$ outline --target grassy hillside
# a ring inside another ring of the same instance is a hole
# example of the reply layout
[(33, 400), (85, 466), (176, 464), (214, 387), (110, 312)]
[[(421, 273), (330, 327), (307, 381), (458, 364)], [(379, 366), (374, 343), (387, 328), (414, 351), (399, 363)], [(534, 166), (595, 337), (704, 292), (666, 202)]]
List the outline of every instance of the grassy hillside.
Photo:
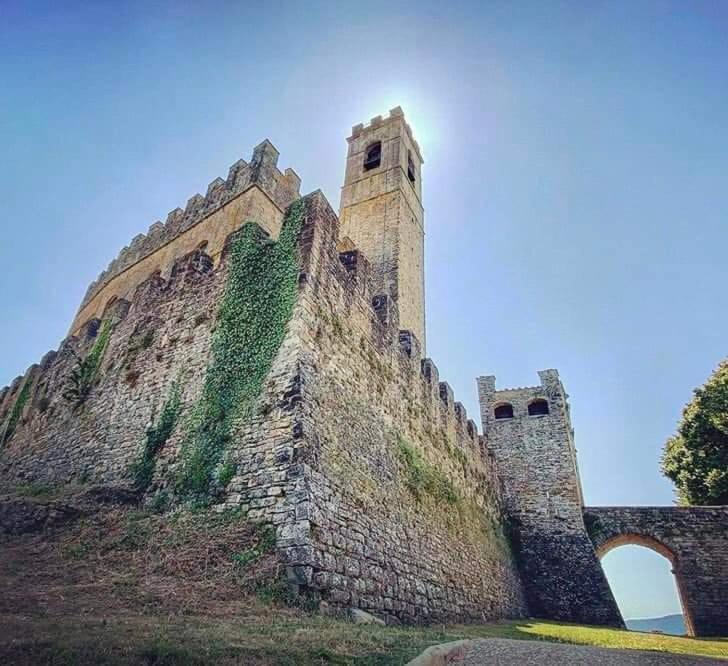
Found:
[(100, 511), (56, 530), (9, 538), (0, 544), (0, 664), (241, 664), (262, 665), (336, 664), (383, 665), (403, 664), (430, 645), (462, 638), (489, 637), (563, 641), (590, 645), (668, 651), (677, 653), (728, 657), (728, 641), (707, 641), (535, 621), (504, 622), (477, 626), (389, 627), (355, 625), (291, 606), (285, 590), (274, 581), (278, 566), (270, 550), (271, 532), (250, 524), (239, 514), (189, 513), (160, 515), (118, 506), (106, 506)]

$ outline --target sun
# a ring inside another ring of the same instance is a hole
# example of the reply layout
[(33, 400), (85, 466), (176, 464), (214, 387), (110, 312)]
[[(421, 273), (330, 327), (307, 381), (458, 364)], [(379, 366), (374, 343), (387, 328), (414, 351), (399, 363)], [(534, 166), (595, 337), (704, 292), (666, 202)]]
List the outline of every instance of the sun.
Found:
[(434, 99), (429, 95), (402, 88), (384, 89), (368, 98), (367, 109), (370, 115), (363, 115), (366, 119), (378, 115), (385, 116), (389, 110), (398, 106), (404, 111), (406, 119), (412, 129), (413, 134), (424, 152), (429, 147), (433, 147), (436, 143), (439, 135), (437, 105)]

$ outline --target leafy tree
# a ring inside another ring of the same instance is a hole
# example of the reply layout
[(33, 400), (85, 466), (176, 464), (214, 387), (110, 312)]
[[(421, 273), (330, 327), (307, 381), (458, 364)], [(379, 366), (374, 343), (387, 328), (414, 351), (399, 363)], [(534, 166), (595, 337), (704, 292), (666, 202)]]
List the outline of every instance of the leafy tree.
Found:
[(685, 407), (676, 435), (670, 438), (666, 443), (662, 459), (662, 472), (675, 483), (680, 504), (717, 505), (728, 504), (728, 359), (725, 359), (703, 386), (695, 390), (693, 400)]

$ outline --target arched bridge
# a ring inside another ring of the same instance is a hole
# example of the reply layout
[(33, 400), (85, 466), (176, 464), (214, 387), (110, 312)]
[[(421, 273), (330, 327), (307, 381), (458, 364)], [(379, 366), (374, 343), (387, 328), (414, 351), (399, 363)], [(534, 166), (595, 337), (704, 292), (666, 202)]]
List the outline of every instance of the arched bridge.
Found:
[(627, 544), (642, 545), (657, 551), (671, 562), (677, 585), (689, 634), (701, 636), (728, 636), (728, 506), (714, 507), (584, 507), (584, 523), (600, 559), (613, 548)]

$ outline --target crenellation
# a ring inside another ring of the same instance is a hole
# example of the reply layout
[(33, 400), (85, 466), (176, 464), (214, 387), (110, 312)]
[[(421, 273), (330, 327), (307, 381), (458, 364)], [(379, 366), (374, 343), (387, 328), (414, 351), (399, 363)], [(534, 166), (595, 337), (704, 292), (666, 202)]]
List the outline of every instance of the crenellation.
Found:
[(465, 406), (461, 402), (457, 401), (454, 404), (454, 413), (456, 418), (456, 422), (458, 427), (464, 430), (466, 427), (467, 418), (467, 414)]
[[(240, 159), (201, 193), (133, 239), (89, 288), (66, 340), (0, 392), (0, 485), (23, 482), (131, 484), (129, 470), (173, 385), (180, 389), (181, 419), (156, 455), (153, 479), (142, 495), (145, 502), (162, 492), (182, 503), (176, 485), (190, 435), (186, 429), (203, 392), (226, 323), (218, 316), (234, 275), (238, 295), (238, 240), (250, 241), (263, 253), (284, 251), (292, 305), (261, 389), (225, 440), (225, 461), (236, 470), (226, 486), (215, 476), (214, 508), (240, 507), (249, 519), (274, 525), (281, 570), (291, 588), (331, 611), (354, 606), (376, 613), (389, 622), (481, 621), (493, 618), (529, 616), (619, 626), (623, 623), (598, 560), (598, 549), (610, 547), (634, 524), (646, 535), (663, 523), (687, 531), (690, 520), (713, 532), (699, 582), (690, 588), (707, 599), (715, 573), (727, 567), (722, 533), (713, 528), (725, 519), (724, 511), (681, 513), (650, 509), (584, 509), (567, 394), (555, 369), (539, 371), (540, 385), (497, 389), (494, 375), (477, 378), (482, 434), (425, 351), (424, 284), (424, 221), (421, 203), (421, 153), (400, 107), (395, 108), (351, 129), (340, 220), (320, 191), (299, 197), (300, 178), (293, 169), (278, 170), (278, 150), (266, 139), (255, 147), (250, 162)], [(96, 348), (98, 371), (79, 404), (63, 397), (73, 371)], [(264, 260), (254, 286), (265, 291), (259, 313), (280, 306), (280, 293)], [(707, 603), (695, 623), (705, 633), (725, 626), (718, 603)], [(674, 548), (689, 554), (693, 545), (678, 539)], [(295, 223), (298, 237), (279, 233)]]
[(205, 198), (199, 193), (197, 193), (189, 198), (184, 210), (184, 216), (189, 220), (195, 219), (198, 214), (205, 206)]
[(440, 400), (442, 401), (443, 405), (448, 412), (452, 412), (454, 415), (454, 393), (450, 385), (444, 381), (440, 381), (438, 387)]
[(56, 350), (50, 350), (43, 356), (40, 362), (40, 367), (44, 370), (48, 368), (52, 364), (56, 357), (58, 353)]
[(469, 435), (477, 445), (479, 437), (478, 433), (477, 424), (471, 419), (467, 419), (466, 425), (466, 429)]
[(414, 333), (408, 330), (399, 330), (399, 342), (402, 352), (415, 363), (419, 369), (421, 366), (421, 347), (419, 341)]
[(439, 372), (433, 360), (429, 358), (425, 358), (422, 362), (422, 374), (425, 380), (432, 388), (432, 392), (439, 391)]
[(220, 192), (226, 185), (226, 181), (220, 177), (217, 177), (208, 185), (205, 198), (208, 202), (208, 205), (215, 203), (214, 197), (218, 196)]
[[(266, 139), (255, 147), (250, 164), (241, 159), (231, 166), (227, 180), (218, 177), (209, 184), (206, 195), (196, 194), (189, 199), (184, 210), (177, 208), (169, 213), (164, 225), (153, 224), (147, 235), (140, 234), (135, 237), (130, 245), (122, 249), (119, 254), (89, 287), (79, 309), (79, 317), (85, 306), (115, 278), (177, 239), (182, 234), (201, 222), (254, 185), (262, 189), (280, 212), (299, 196), (300, 178), (291, 168), (282, 173), (277, 169), (278, 150)], [(82, 323), (77, 315), (72, 330)]]

